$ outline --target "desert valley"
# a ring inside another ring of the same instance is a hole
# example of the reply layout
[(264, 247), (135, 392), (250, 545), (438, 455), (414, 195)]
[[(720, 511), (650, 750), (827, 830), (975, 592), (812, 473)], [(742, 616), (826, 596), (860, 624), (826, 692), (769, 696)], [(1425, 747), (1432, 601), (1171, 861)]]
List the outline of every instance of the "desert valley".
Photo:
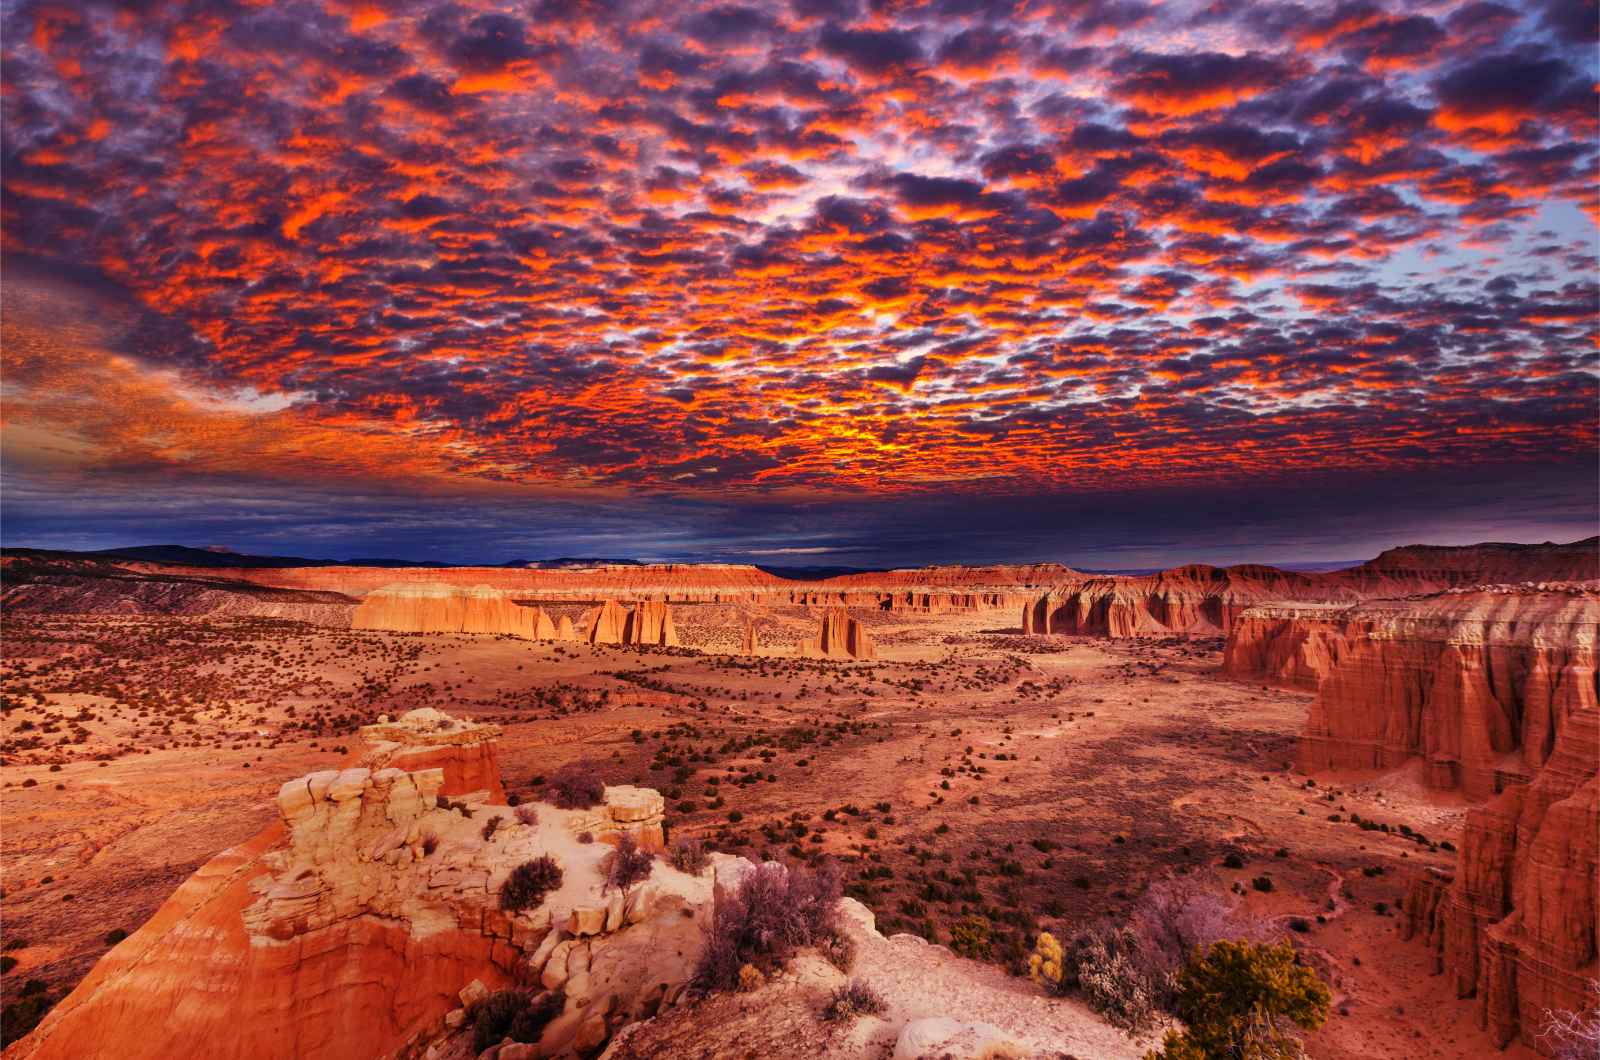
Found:
[[(482, 567), (253, 566), (250, 558), (192, 552), (165, 558), (7, 549), (4, 559), (5, 1057), (163, 1056), (324, 1057), (1143, 1056), (1172, 1019), (1080, 985), (1055, 991), (1029, 970), (1042, 931), (1061, 941), (1132, 930), (1147, 947), (1161, 927), (1209, 916), (1211, 936), (1286, 942), (1329, 989), (1329, 1017), (1304, 1040), (1314, 1058), (1547, 1056), (1563, 1046), (1551, 1016), (1592, 1011), (1596, 959), (1600, 550), (1595, 538), (1566, 545), (1409, 546), (1327, 574), (1193, 565), (1142, 576), (1089, 575), (1056, 565), (919, 568), (801, 580), (733, 564)], [(705, 954), (723, 905), (765, 861), (840, 878), (833, 934), (723, 989), (706, 988)], [(506, 899), (514, 869), (548, 855), (561, 868), (525, 909)], [(640, 881), (611, 879), (623, 848), (650, 853)], [(875, 993), (861, 1016), (840, 1018), (839, 995), (854, 982)]]

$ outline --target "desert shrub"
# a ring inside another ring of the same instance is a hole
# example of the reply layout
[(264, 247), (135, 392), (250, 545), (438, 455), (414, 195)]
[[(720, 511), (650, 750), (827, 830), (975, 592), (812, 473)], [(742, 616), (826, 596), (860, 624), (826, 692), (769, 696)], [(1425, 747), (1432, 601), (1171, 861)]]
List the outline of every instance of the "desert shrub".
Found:
[(1178, 974), (1175, 1010), (1187, 1025), (1184, 1032), (1168, 1031), (1160, 1051), (1148, 1055), (1147, 1060), (1202, 1060), (1220, 1056), (1267, 1060), (1302, 1056), (1301, 1045), (1291, 1026), (1313, 1031), (1326, 1021), (1332, 995), (1311, 968), (1301, 965), (1293, 948), (1287, 944), (1266, 945), (1243, 941), (1221, 940), (1207, 951), (1194, 953)]
[(690, 838), (679, 838), (672, 843), (670, 850), (670, 860), (675, 869), (693, 875), (699, 875), (708, 864), (708, 855), (704, 844), (698, 840)]
[(745, 874), (734, 893), (718, 897), (710, 931), (694, 980), (696, 988), (706, 992), (737, 987), (741, 968), (748, 964), (766, 971), (776, 969), (800, 947), (816, 944), (835, 933), (840, 885), (839, 873), (827, 862), (816, 869), (771, 863), (756, 866)]
[(533, 1044), (538, 1041), (546, 1025), (562, 1012), (565, 1002), (563, 993), (546, 991), (533, 998), (522, 990), (503, 990), (491, 994), (475, 1004), (467, 1016), (472, 1025), (474, 1050), (481, 1053), (508, 1037), (517, 1042)]
[(0, 1009), (0, 1047), (6, 1046), (30, 1033), (50, 1010), (54, 1002), (44, 990), (44, 983), (31, 979), (21, 992)]
[(760, 969), (751, 964), (745, 964), (740, 967), (737, 979), (736, 990), (741, 993), (750, 993), (760, 989), (766, 984), (766, 977)]
[(1264, 875), (1252, 878), (1252, 887), (1258, 892), (1268, 893), (1274, 890), (1274, 884), (1270, 877)]
[(515, 809), (515, 816), (519, 824), (526, 826), (536, 826), (538, 822), (538, 810), (536, 804), (518, 804)]
[(990, 957), (991, 947), (991, 937), (989, 920), (979, 915), (969, 915), (951, 925), (949, 949), (961, 955), (973, 959), (982, 960)]
[(437, 848), (439, 841), (437, 835), (429, 834), (423, 837), (422, 842), (422, 847), (424, 856), (431, 856)]
[(1170, 1007), (1178, 971), (1195, 949), (1208, 949), (1214, 942), (1227, 937), (1252, 937), (1257, 933), (1239, 922), (1230, 900), (1210, 890), (1204, 882), (1192, 879), (1170, 879), (1151, 885), (1140, 899), (1131, 916), (1130, 924), (1135, 936), (1135, 953), (1159, 1006)]
[(1089, 1007), (1117, 1026), (1129, 1031), (1141, 1030), (1153, 1022), (1165, 984), (1152, 975), (1148, 963), (1140, 952), (1137, 935), (1130, 929), (1102, 923), (1074, 937), (1064, 955), (1062, 985), (1077, 990)]
[(547, 783), (547, 795), (556, 806), (566, 809), (588, 808), (597, 804), (604, 798), (604, 785), (594, 765), (583, 762), (574, 762), (561, 767), (551, 774)]
[(1061, 991), (1064, 971), (1063, 962), (1064, 954), (1061, 945), (1050, 932), (1041, 932), (1028, 959), (1028, 972), (1031, 980), (1050, 991), (1057, 992)]
[(607, 859), (603, 890), (615, 888), (625, 893), (635, 884), (649, 877), (654, 865), (654, 855), (640, 848), (632, 834), (624, 833), (619, 839), (616, 848)]
[(9, 954), (0, 956), (0, 974), (8, 973), (20, 963), (17, 958)]
[(498, 815), (489, 817), (485, 822), (480, 833), (483, 840), (487, 842), (492, 840), (502, 822), (502, 818)]
[(820, 941), (818, 948), (824, 958), (841, 972), (848, 973), (854, 965), (856, 954), (856, 944), (847, 934), (836, 928), (832, 933)]
[(850, 1022), (863, 1015), (877, 1015), (884, 1011), (886, 1005), (881, 995), (867, 984), (858, 979), (836, 988), (832, 993), (822, 1012), (822, 1018), (829, 1022)]
[(538, 906), (548, 892), (561, 886), (563, 873), (559, 865), (548, 854), (525, 862), (513, 869), (502, 884), (500, 890), (500, 905), (503, 910), (515, 912), (524, 909)]
[(1582, 1011), (1562, 1011), (1545, 1009), (1541, 1029), (1537, 1037), (1540, 1042), (1547, 1045), (1554, 1060), (1591, 1060), (1600, 1054), (1600, 980), (1589, 980), (1590, 1002)]
[(105, 945), (110, 946), (114, 946), (127, 938), (127, 931), (119, 928), (107, 932), (103, 940)]

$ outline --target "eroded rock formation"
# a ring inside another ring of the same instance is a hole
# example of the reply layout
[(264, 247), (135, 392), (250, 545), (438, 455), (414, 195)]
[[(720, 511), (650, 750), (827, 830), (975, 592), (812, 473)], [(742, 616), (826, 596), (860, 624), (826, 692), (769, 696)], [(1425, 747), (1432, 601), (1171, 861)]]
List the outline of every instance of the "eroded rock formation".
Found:
[(801, 655), (810, 658), (873, 659), (877, 657), (875, 644), (864, 626), (841, 608), (830, 608), (821, 616), (818, 637), (804, 641), (801, 647)]
[[(1229, 633), (1248, 608), (1269, 603), (1356, 603), (1370, 598), (1425, 594), (1488, 583), (1533, 583), (1600, 579), (1600, 538), (1564, 544), (1526, 545), (1494, 544), (1460, 547), (1409, 546), (1384, 552), (1375, 559), (1348, 569), (1316, 574), (1300, 573), (1257, 564), (1221, 568), (1193, 564), (1142, 576), (1081, 576), (1034, 595), (1022, 605), (1022, 630), (1028, 634), (1065, 633), (1125, 637), (1145, 635)], [(1299, 674), (1292, 678), (1303, 687), (1312, 687), (1313, 675)]]
[(616, 600), (605, 600), (587, 622), (585, 640), (592, 644), (622, 644), (627, 622), (627, 613)]
[(356, 608), (351, 624), (354, 628), (401, 632), (507, 634), (533, 640), (555, 639), (555, 626), (543, 608), (519, 604), (503, 591), (485, 586), (462, 587), (441, 583), (400, 583), (385, 586), (368, 593)]
[(755, 621), (746, 615), (741, 641), (741, 654), (748, 655), (757, 655), (759, 649), (758, 636)]
[(658, 600), (636, 602), (629, 611), (623, 637), (624, 643), (661, 646), (677, 646), (679, 642), (670, 608), (665, 602)]
[[(659, 794), (642, 788), (607, 788), (601, 806), (571, 812), (544, 805), (511, 808), (500, 804), (491, 744), (498, 731), (421, 711), (363, 730), (372, 745), (366, 763), (285, 782), (278, 796), (279, 821), (254, 839), (217, 856), (186, 882), (149, 922), (113, 949), (9, 1056), (162, 1058), (198, 1054), (219, 1058), (416, 1056), (463, 1033), (463, 1003), (494, 988), (516, 984), (562, 992), (563, 1008), (526, 1056), (595, 1051), (620, 1025), (649, 1016), (678, 996), (692, 970), (711, 905), (711, 880), (684, 875), (657, 861), (649, 878), (626, 893), (602, 890), (603, 862), (624, 830), (659, 850), (663, 807)], [(561, 864), (563, 881), (535, 907), (512, 913), (498, 908), (499, 885), (516, 865), (545, 854)], [(490, 781), (487, 789), (452, 792), (479, 779)], [(582, 832), (603, 842), (580, 842)]]

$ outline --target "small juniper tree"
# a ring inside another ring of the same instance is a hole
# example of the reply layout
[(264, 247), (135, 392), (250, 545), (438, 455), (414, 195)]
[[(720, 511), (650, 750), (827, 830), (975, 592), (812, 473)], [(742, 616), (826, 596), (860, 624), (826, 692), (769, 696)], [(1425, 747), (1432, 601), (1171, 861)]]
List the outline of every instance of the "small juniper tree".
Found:
[(1147, 1054), (1147, 1060), (1206, 1060), (1213, 1057), (1233, 1057), (1242, 1060), (1290, 1060), (1304, 1055), (1300, 1041), (1290, 1026), (1312, 1031), (1325, 1023), (1332, 995), (1311, 968), (1299, 964), (1294, 949), (1289, 944), (1265, 945), (1222, 939), (1204, 953), (1196, 951), (1178, 974), (1176, 1009), (1187, 1025), (1185, 1032), (1169, 1031), (1159, 1052)]

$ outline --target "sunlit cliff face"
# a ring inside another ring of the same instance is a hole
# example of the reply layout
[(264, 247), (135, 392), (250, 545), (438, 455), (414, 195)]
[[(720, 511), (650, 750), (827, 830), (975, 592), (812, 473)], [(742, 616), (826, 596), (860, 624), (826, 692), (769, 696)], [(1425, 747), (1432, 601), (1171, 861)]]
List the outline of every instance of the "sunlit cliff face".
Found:
[(1320, 3), (818, 0), (744, 6), (614, 0), (519, 3), (291, 3), (16, 3), (4, 22), (5, 452), (13, 483), (73, 482), (58, 498), (155, 480), (171, 491), (238, 481), (498, 498), (673, 498), (691, 504), (1221, 489), (1310, 475), (1397, 476), (1591, 463), (1596, 442), (1595, 324), (1596, 10), (1594, 3)]

